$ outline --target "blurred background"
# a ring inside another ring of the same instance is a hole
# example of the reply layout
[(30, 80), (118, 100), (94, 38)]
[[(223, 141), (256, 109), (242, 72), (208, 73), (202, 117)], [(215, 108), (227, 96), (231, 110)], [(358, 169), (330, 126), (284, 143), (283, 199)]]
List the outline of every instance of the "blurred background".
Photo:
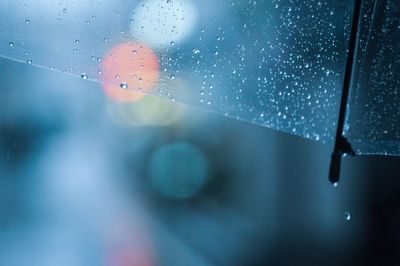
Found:
[[(394, 157), (362, 156), (344, 159), (341, 182), (335, 187), (328, 182), (328, 169), (332, 144), (322, 144), (331, 141), (335, 131), (352, 4), (326, 1), (209, 1), (200, 2), (185, 0), (105, 1), (34, 1), (4, 1), (0, 6), (0, 25), (7, 25), (0, 33), (0, 55), (23, 63), (0, 58), (0, 266), (86, 266), (291, 265), (398, 265), (400, 244), (400, 180), (400, 158)], [(386, 10), (400, 11), (392, 0), (377, 2), (371, 0), (365, 5), (363, 20), (369, 21), (370, 15)], [(397, 125), (389, 124), (393, 144), (388, 152), (398, 153)], [(397, 91), (396, 75), (380, 76), (377, 85), (388, 84)], [(394, 20), (386, 20), (387, 32), (400, 33), (399, 17)], [(382, 117), (390, 109), (396, 121), (397, 96), (385, 96), (394, 98), (389, 108), (383, 108)], [(268, 129), (273, 128), (308, 138), (307, 139)], [(373, 137), (389, 138), (374, 130)], [(368, 38), (376, 36), (364, 30)], [(361, 107), (356, 114), (366, 114)]]
[(359, 157), (345, 159), (341, 183), (335, 188), (327, 180), (328, 164), (332, 147), (200, 110), (146, 96), (137, 102), (117, 103), (105, 97), (99, 84), (2, 59), (0, 82), (0, 265), (235, 265), (363, 265), (367, 264), (397, 265), (400, 240), (399, 221), (399, 158)]

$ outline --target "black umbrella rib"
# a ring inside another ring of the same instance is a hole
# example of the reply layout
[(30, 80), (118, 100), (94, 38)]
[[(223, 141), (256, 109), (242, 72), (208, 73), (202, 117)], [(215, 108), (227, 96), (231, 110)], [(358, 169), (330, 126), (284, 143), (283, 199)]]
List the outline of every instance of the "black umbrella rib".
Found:
[(359, 23), (361, 12), (362, 0), (355, 0), (354, 5), (352, 24), (346, 66), (341, 99), (339, 116), (338, 121), (334, 149), (331, 156), (331, 160), (329, 172), (329, 180), (333, 183), (337, 183), (340, 177), (340, 173), (341, 159), (344, 154), (355, 156), (355, 153), (352, 148), (351, 145), (343, 135), (343, 131), (346, 118), (346, 114), (348, 105), (348, 100), (351, 87), (351, 83), (352, 79), (355, 61)]

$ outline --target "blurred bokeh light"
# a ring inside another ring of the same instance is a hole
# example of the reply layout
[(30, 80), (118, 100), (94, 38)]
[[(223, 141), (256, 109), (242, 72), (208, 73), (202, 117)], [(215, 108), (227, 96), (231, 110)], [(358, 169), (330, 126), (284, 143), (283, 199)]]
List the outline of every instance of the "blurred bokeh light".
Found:
[(123, 126), (136, 126), (138, 127), (143, 126), (167, 126), (175, 124), (181, 120), (185, 112), (185, 107), (179, 104), (172, 104), (162, 99), (147, 95), (131, 103), (121, 104), (112, 102), (108, 104), (107, 109), (109, 114), (118, 125)]
[(155, 190), (164, 196), (176, 199), (185, 199), (196, 196), (206, 184), (209, 178), (210, 170), (209, 162), (199, 149), (192, 145), (187, 143), (175, 143), (160, 147), (157, 151), (155, 151), (149, 163), (149, 176), (152, 184)]
[(131, 31), (134, 38), (141, 40), (156, 49), (167, 48), (175, 43), (182, 43), (191, 34), (196, 25), (197, 19), (198, 19), (197, 8), (191, 0), (146, 0), (138, 3), (137, 7), (134, 9), (131, 26)]
[(100, 78), (103, 82), (103, 88), (106, 94), (112, 99), (123, 102), (129, 102), (137, 100), (143, 97), (145, 93), (150, 93), (153, 88), (157, 85), (159, 76), (159, 64), (157, 55), (150, 49), (143, 44), (129, 42), (118, 45), (110, 50), (103, 58), (101, 66)]

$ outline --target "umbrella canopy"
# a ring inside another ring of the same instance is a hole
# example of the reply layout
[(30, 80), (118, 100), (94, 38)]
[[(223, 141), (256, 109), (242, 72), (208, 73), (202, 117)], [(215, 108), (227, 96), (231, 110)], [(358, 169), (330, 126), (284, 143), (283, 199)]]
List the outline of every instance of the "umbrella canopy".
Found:
[[(254, 1), (132, 0), (66, 1), (50, 0), (2, 0), (0, 6), (0, 56), (100, 82), (107, 96), (116, 101), (134, 101), (140, 96), (137, 91), (169, 99), (307, 138), (332, 143), (337, 136), (345, 137), (355, 154), (400, 154), (399, 96), (400, 70), (400, 4), (394, 0), (385, 0), (343, 1), (287, 0)], [(344, 99), (342, 93), (347, 81), (347, 88)]]
[(281, 1), (235, 1), (149, 0), (139, 1), (115, 0), (85, 1), (25, 0), (21, 1), (5, 0), (0, 3), (0, 24), (4, 25), (0, 35), (0, 52), (2, 56), (93, 80), (110, 83), (119, 89), (138, 90), (272, 128), (312, 139), (331, 142), (334, 136), (342, 87), (352, 12), (352, 2), (287, 0)]
[(355, 68), (353, 78), (354, 79), (349, 103), (348, 116), (346, 122), (345, 134), (357, 154), (373, 154), (400, 155), (400, 29), (400, 2), (391, 0), (379, 1), (370, 1), (365, 1), (363, 6)]

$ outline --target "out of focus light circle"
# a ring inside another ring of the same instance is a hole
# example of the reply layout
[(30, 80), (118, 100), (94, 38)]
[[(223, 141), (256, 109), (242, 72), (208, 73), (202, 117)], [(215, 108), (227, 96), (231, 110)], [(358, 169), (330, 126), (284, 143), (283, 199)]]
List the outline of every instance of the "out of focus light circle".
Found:
[(101, 66), (100, 78), (103, 83), (103, 90), (105, 91), (106, 95), (115, 100), (125, 102), (135, 101), (142, 98), (145, 95), (136, 91), (148, 93), (156, 86), (159, 78), (159, 63), (157, 55), (149, 48), (141, 44), (130, 42), (120, 44), (111, 49), (103, 58)]
[(209, 178), (209, 167), (208, 160), (201, 151), (191, 144), (185, 143), (176, 143), (164, 146), (163, 146), (154, 153), (150, 161), (149, 168), (149, 175), (152, 186), (157, 192), (167, 197), (175, 199), (187, 199), (192, 197), (199, 193), (206, 184)]
[(151, 232), (147, 225), (146, 220), (143, 220), (143, 214), (138, 209), (133, 213), (134, 207), (130, 204), (124, 208), (117, 210), (125, 213), (116, 212), (119, 215), (111, 215), (109, 223), (107, 225), (105, 233), (106, 239), (105, 248), (106, 246), (106, 266), (151, 266), (155, 265), (155, 255), (154, 244)]
[(143, 248), (138, 247), (134, 246), (130, 247), (131, 246), (125, 247), (123, 246), (118, 249), (114, 250), (110, 255), (108, 259), (107, 266), (151, 266), (155, 265), (154, 260), (146, 250), (142, 250)]
[(158, 126), (156, 127), (165, 126), (169, 126), (178, 122), (184, 116), (185, 109), (182, 104), (172, 103), (166, 100), (156, 97), (146, 95), (136, 102), (127, 104), (109, 104), (107, 109), (110, 116), (119, 126)]
[(196, 7), (191, 0), (148, 0), (140, 2), (134, 11), (131, 26), (131, 30), (133, 37), (148, 44), (154, 48), (158, 48), (168, 46), (184, 40), (188, 37), (195, 27), (197, 20), (197, 11)]

